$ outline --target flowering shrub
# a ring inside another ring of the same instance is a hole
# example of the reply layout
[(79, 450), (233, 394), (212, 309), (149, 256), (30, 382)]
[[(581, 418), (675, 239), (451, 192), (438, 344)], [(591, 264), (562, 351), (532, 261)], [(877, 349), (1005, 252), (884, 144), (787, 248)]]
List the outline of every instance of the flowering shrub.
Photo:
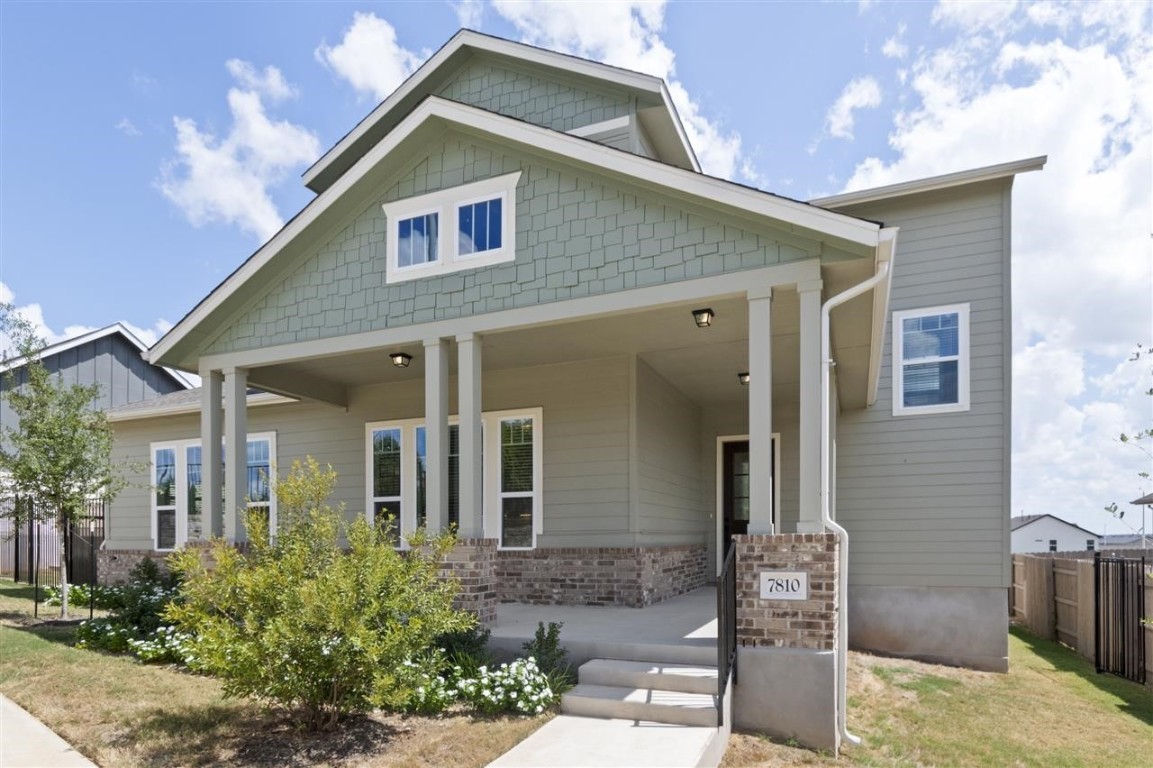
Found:
[[(97, 595), (103, 594), (115, 602), (110, 617), (82, 622), (77, 631), (77, 647), (119, 653), (131, 653), (146, 662), (184, 662), (184, 655), (177, 646), (188, 642), (185, 635), (177, 645), (174, 633), (162, 617), (169, 604), (178, 599), (179, 594), (176, 577), (161, 574), (154, 561), (144, 560), (132, 571), (129, 584), (121, 587), (98, 587)], [(70, 600), (77, 600), (76, 593), (80, 587), (72, 586), (70, 590)]]
[[(88, 606), (94, 595), (94, 607), (108, 610), (122, 607), (124, 600), (124, 587), (75, 584), (69, 586), (69, 603), (74, 606)], [(61, 588), (57, 586), (46, 587), (46, 604), (50, 606), (59, 606), (61, 602)]]
[(77, 637), (76, 648), (103, 650), (114, 653), (125, 653), (129, 651), (129, 640), (135, 636), (132, 629), (107, 618), (81, 622), (77, 630)]
[(459, 693), (457, 682), (461, 676), (461, 667), (446, 668), (444, 651), (435, 647), (431, 652), (415, 659), (408, 659), (403, 662), (400, 677), (410, 690), (408, 698), (400, 708), (410, 712), (427, 715), (443, 712), (457, 700)]
[(460, 693), (464, 699), (481, 712), (488, 713), (509, 712), (530, 715), (539, 714), (556, 701), (557, 695), (551, 688), (547, 677), (538, 667), (533, 657), (517, 660), (494, 669), (482, 666), (475, 678), (459, 680), (458, 686)]
[(190, 664), (195, 661), (191, 654), (191, 635), (180, 632), (173, 626), (161, 626), (150, 635), (142, 639), (130, 639), (126, 642), (130, 650), (137, 658), (146, 663), (173, 663)]

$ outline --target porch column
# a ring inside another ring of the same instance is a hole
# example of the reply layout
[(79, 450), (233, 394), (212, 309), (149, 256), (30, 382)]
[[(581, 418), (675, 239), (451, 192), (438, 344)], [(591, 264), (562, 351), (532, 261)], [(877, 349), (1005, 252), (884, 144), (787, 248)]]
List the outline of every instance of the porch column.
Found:
[(208, 535), (215, 538), (224, 536), (224, 522), (221, 503), (222, 493), (221, 451), (223, 440), (223, 417), (222, 386), (224, 377), (221, 371), (203, 369), (200, 373), (202, 379), (201, 412), (201, 453), (202, 459), (201, 514), (208, 520)]
[(482, 340), (474, 334), (457, 336), (458, 358), (458, 402), (459, 424), (458, 431), (459, 469), (459, 534), (461, 538), (483, 539), (482, 459)]
[(425, 340), (425, 358), (426, 498), (426, 525), (429, 531), (438, 532), (448, 527), (448, 394), (447, 376), (448, 368), (447, 345), (443, 339), (436, 338)]
[(773, 520), (772, 449), (772, 395), (771, 318), (772, 288), (748, 291), (749, 317), (749, 366), (750, 380), (748, 386), (749, 412), (750, 488), (749, 534), (774, 534)]
[[(247, 369), (231, 368), (224, 371), (224, 390), (225, 400), (224, 423), (224, 535), (229, 541), (242, 542), (247, 540), (242, 511), (246, 508), (246, 497), (248, 485), (247, 468), (247, 415), (246, 411), (247, 383)], [(201, 445), (203, 461), (211, 467), (217, 465), (210, 462), (205, 446)]]
[(797, 532), (802, 533), (822, 533), (821, 512), (820, 447), (822, 438), (820, 406), (821, 368), (820, 352), (821, 344), (821, 280), (813, 280), (798, 285), (800, 338), (799, 443), (799, 518)]

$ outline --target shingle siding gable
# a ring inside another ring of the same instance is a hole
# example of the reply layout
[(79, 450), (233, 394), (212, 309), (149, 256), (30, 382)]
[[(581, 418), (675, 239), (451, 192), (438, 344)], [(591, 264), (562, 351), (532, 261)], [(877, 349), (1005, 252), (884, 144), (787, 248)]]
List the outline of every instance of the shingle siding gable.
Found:
[[(342, 230), (314, 252), (219, 336), (205, 352), (223, 353), (468, 316), (747, 269), (807, 258), (815, 253), (686, 208), (655, 195), (643, 196), (605, 179), (451, 135), (431, 147), (429, 154), (402, 178), (369, 203)], [(380, 207), (383, 203), (436, 191), (515, 171), (523, 172), (516, 194), (516, 258), (514, 262), (395, 284), (385, 283), (386, 219)]]

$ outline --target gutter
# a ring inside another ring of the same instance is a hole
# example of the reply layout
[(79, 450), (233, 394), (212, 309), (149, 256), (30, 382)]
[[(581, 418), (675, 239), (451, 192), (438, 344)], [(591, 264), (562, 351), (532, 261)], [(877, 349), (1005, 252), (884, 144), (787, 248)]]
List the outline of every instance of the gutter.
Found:
[[(832, 309), (885, 283), (890, 273), (898, 228), (885, 228), (880, 231), (877, 249), (877, 263), (875, 275), (829, 299), (822, 305), (821, 324), (821, 450), (820, 454), (821, 520), (826, 530), (832, 530), (837, 537), (839, 546), (839, 561), (838, 590), (841, 598), (838, 603), (838, 634), (836, 647), (837, 709), (837, 724), (841, 738), (853, 745), (861, 745), (861, 739), (847, 730), (847, 679), (849, 538), (847, 530), (833, 520), (831, 506), (831, 449), (832, 437), (830, 429), (831, 390), (830, 385), (831, 371), (835, 363), (831, 356), (830, 317)], [(876, 343), (883, 346), (882, 340)]]

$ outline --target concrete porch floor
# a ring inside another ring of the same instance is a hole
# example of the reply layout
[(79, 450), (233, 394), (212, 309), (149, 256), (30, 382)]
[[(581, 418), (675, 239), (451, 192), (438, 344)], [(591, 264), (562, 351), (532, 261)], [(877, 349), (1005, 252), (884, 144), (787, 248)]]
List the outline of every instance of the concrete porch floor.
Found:
[(717, 652), (716, 589), (711, 585), (645, 608), (585, 606), (535, 605), (508, 603), (498, 605), (496, 622), (491, 628), (490, 648), (500, 657), (519, 655), (525, 642), (532, 639), (539, 623), (564, 622), (559, 636), (561, 645), (568, 649), (570, 662), (574, 668), (593, 658), (626, 659), (655, 662), (715, 665)]

